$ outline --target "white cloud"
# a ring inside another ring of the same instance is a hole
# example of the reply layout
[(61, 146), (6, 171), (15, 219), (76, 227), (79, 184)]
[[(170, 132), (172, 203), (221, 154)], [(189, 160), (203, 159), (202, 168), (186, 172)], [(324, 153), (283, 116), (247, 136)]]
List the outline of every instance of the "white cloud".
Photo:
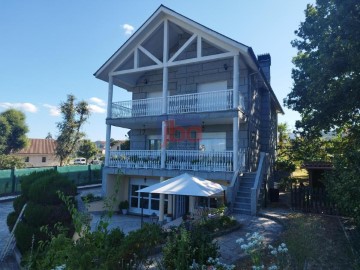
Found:
[(106, 111), (107, 110), (97, 105), (93, 104), (89, 104), (88, 107), (91, 112), (96, 113), (105, 113)]
[(105, 107), (106, 105), (106, 104), (102, 99), (95, 97), (93, 97), (89, 99), (89, 101), (94, 103), (98, 105), (98, 106)]
[(126, 35), (131, 35), (134, 31), (134, 27), (132, 25), (128, 24), (123, 24), (125, 25), (122, 25), (123, 30), (124, 28), (125, 34)]
[(59, 116), (60, 114), (60, 109), (56, 106), (51, 105), (47, 104), (43, 104), (43, 106), (49, 109), (49, 112), (51, 116)]
[(27, 112), (36, 113), (38, 110), (36, 106), (31, 103), (26, 103), (28, 102), (22, 103), (15, 103), (3, 102), (5, 103), (0, 103), (0, 107), (7, 109), (13, 108), (16, 109), (21, 110)]

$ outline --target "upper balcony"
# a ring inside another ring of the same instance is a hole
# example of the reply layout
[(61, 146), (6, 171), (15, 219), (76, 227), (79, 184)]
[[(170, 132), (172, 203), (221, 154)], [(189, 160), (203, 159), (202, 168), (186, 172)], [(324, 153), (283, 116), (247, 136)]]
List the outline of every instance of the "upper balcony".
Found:
[[(167, 101), (168, 114), (198, 113), (201, 112), (211, 112), (231, 110), (233, 107), (233, 90), (231, 89), (226, 90), (180, 95), (168, 96)], [(111, 119), (122, 118), (140, 117), (147, 116), (155, 116), (162, 115), (163, 101), (163, 97), (156, 98), (140, 99), (116, 102), (112, 103)], [(239, 108), (244, 111), (244, 103), (243, 98), (239, 96)]]

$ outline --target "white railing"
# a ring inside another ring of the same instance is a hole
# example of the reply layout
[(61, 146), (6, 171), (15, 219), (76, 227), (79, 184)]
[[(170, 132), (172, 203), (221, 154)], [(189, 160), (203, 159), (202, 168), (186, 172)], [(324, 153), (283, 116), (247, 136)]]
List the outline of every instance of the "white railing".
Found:
[(125, 101), (118, 102), (112, 103), (112, 118), (125, 118), (141, 116), (146, 116), (161, 115), (162, 111), (162, 103), (163, 98), (149, 98), (147, 99), (141, 99)]
[(161, 150), (121, 150), (119, 151), (110, 151), (109, 167), (116, 167), (137, 168), (160, 168), (161, 162)]
[[(233, 105), (233, 89), (201, 93), (195, 93), (182, 95), (168, 96), (168, 114), (177, 114), (193, 112), (222, 111), (232, 109)], [(163, 97), (151, 98), (116, 102), (112, 103), (112, 118), (127, 118), (141, 116), (147, 116), (162, 115), (162, 109)], [(243, 97), (239, 95), (239, 106), (244, 109)]]
[(216, 111), (227, 110), (232, 108), (233, 94), (233, 90), (229, 89), (231, 90), (226, 90), (210, 92), (198, 93), (194, 93), (182, 95), (168, 96), (168, 114), (175, 114), (191, 112), (197, 112)]
[(194, 150), (166, 150), (166, 169), (194, 170), (195, 171), (232, 171), (233, 169), (232, 163), (233, 159), (233, 151), (211, 152), (200, 151)]

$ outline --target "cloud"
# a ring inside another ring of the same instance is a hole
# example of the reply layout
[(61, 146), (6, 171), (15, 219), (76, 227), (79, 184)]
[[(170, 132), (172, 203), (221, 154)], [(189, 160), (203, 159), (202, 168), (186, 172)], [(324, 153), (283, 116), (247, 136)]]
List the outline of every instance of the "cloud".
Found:
[(38, 110), (38, 108), (34, 105), (31, 103), (26, 103), (28, 102), (22, 103), (15, 103), (3, 102), (5, 103), (0, 103), (0, 107), (3, 108), (8, 109), (12, 108), (20, 110), (27, 112), (36, 113)]
[(88, 107), (91, 112), (96, 113), (105, 113), (106, 111), (107, 110), (97, 105), (93, 104), (89, 104)]
[(43, 106), (49, 109), (49, 112), (51, 116), (59, 116), (60, 114), (60, 109), (56, 106), (51, 105), (47, 104), (43, 104)]
[(101, 107), (105, 107), (106, 105), (106, 104), (102, 99), (95, 97), (93, 97), (89, 99), (89, 101), (94, 103)]
[(125, 31), (125, 35), (131, 35), (134, 31), (134, 27), (132, 25), (128, 24), (123, 24), (125, 25), (122, 25), (123, 30)]

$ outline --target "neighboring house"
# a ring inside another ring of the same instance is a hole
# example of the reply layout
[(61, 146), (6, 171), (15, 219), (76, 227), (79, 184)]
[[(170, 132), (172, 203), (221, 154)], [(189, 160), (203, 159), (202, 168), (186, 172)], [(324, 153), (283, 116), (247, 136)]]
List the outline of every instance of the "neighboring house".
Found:
[(13, 154), (13, 155), (21, 158), (25, 161), (26, 167), (37, 167), (56, 166), (60, 166), (60, 161), (55, 155), (56, 141), (52, 139), (29, 139), (30, 143), (27, 147)]
[(105, 151), (106, 141), (96, 141), (94, 142), (98, 150), (101, 155), (105, 155)]
[(126, 141), (122, 140), (120, 140), (116, 141), (111, 147), (110, 145), (110, 151), (115, 150), (121, 150), (121, 145)]
[[(185, 172), (227, 185), (227, 199), (231, 204), (232, 210), (241, 213), (254, 213), (263, 179), (269, 179), (271, 165), (274, 160), (277, 137), (277, 114), (283, 111), (270, 85), (270, 71), (271, 59), (269, 54), (255, 56), (252, 48), (231, 39), (204, 26), (162, 5), (151, 16), (103, 65), (93, 76), (108, 83), (108, 104), (105, 166), (103, 172), (103, 192), (109, 196), (116, 190), (115, 185), (120, 184), (120, 193), (117, 200), (129, 200), (131, 213), (141, 213), (141, 196), (137, 190)], [(144, 198), (143, 209), (145, 214), (159, 213), (159, 207), (164, 201), (168, 211), (177, 217), (185, 213), (188, 199), (178, 196), (163, 196), (147, 194)], [(130, 150), (126, 151), (110, 150), (111, 126), (129, 128)], [(132, 93), (132, 100), (124, 101), (113, 100), (113, 91), (124, 91), (115, 86)], [(255, 181), (256, 169), (260, 177)], [(119, 180), (119, 167), (122, 173)]]

